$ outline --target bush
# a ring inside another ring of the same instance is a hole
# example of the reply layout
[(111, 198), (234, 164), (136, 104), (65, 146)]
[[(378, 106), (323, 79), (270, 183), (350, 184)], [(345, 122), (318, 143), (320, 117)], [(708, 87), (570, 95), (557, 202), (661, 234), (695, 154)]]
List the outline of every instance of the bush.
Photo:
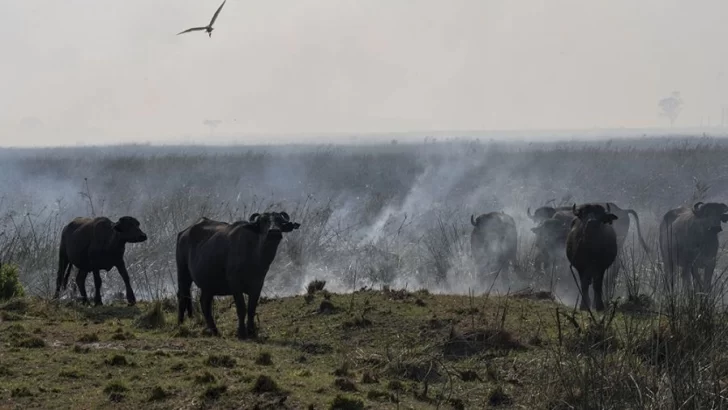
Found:
[(0, 300), (7, 300), (14, 297), (21, 297), (25, 295), (23, 287), (18, 278), (18, 270), (17, 266), (10, 264), (3, 264), (0, 268)]

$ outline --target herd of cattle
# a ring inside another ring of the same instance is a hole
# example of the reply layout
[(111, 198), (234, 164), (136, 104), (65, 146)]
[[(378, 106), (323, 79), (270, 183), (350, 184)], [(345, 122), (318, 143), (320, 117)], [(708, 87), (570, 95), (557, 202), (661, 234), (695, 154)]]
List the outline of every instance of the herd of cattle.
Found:
[[(537, 225), (530, 230), (535, 233), (536, 268), (562, 270), (564, 262), (568, 262), (578, 273), (581, 290), (581, 309), (591, 308), (588, 289), (592, 286), (595, 299), (594, 306), (599, 312), (604, 309), (603, 286), (606, 271), (615, 279), (621, 265), (617, 259), (622, 250), (630, 228), (630, 215), (634, 216), (640, 243), (647, 254), (652, 253), (642, 236), (638, 215), (633, 209), (622, 209), (612, 202), (555, 207), (545, 206), (537, 209), (533, 214), (527, 208), (527, 215)], [(709, 203), (697, 202), (691, 207), (684, 206), (669, 210), (662, 218), (659, 229), (659, 243), (664, 272), (670, 284), (674, 282), (676, 271), (681, 271), (682, 284), (690, 289), (694, 281), (697, 288), (703, 291), (709, 290), (715, 268), (718, 249), (718, 233), (722, 231), (721, 223), (728, 222), (728, 205), (721, 203)], [(502, 212), (491, 212), (477, 217), (471, 216), (471, 222), (474, 227), (471, 237), (471, 252), (480, 274), (506, 271), (502, 268), (516, 266), (517, 240), (517, 230), (513, 217)], [(699, 269), (703, 269), (703, 276), (699, 276)]]
[[(206, 333), (217, 335), (218, 331), (212, 313), (213, 296), (233, 295), (238, 318), (237, 337), (242, 338), (256, 335), (254, 316), (267, 272), (275, 256), (283, 234), (299, 228), (300, 224), (292, 221), (286, 212), (253, 213), (249, 219), (230, 223), (201, 218), (177, 235), (176, 260), (178, 275), (178, 323), (183, 323), (185, 314), (192, 316), (192, 282), (200, 289), (200, 306), (206, 322)], [(570, 207), (541, 207), (532, 214), (528, 208), (527, 213), (536, 226), (531, 229), (536, 237), (536, 269), (561, 268), (565, 259), (577, 271), (581, 287), (581, 309), (591, 308), (588, 289), (593, 286), (596, 311), (604, 310), (602, 290), (605, 271), (616, 275), (619, 269), (618, 256), (627, 237), (630, 225), (629, 214), (635, 218), (639, 240), (646, 252), (651, 253), (641, 234), (638, 215), (634, 210), (621, 208), (612, 202), (575, 204)], [(108, 271), (116, 267), (125, 284), (127, 301), (131, 306), (136, 302), (124, 260), (125, 244), (143, 242), (147, 240), (138, 220), (124, 215), (116, 223), (106, 217), (76, 218), (64, 227), (61, 236), (55, 298), (66, 288), (73, 265), (77, 268), (76, 281), (83, 303), (89, 303), (84, 283), (89, 273), (93, 274), (95, 287), (94, 304), (101, 305), (101, 270)], [(681, 269), (684, 285), (691, 286), (692, 278), (700, 289), (707, 290), (711, 282), (716, 260), (721, 223), (728, 222), (728, 206), (722, 203), (698, 203), (691, 207), (681, 207), (668, 211), (661, 220), (659, 241), (665, 272), (671, 279), (677, 269)], [(518, 236), (514, 218), (502, 212), (493, 212), (472, 217), (471, 252), (479, 273), (492, 273), (516, 266)], [(698, 268), (704, 269), (704, 277), (699, 277)], [(244, 295), (248, 296), (247, 307)]]

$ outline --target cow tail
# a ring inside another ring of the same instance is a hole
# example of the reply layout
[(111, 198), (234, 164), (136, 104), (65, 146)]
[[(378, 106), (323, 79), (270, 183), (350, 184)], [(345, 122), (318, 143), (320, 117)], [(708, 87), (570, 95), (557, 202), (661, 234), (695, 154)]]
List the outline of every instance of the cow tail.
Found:
[(57, 274), (56, 287), (54, 298), (58, 298), (60, 295), (60, 291), (66, 289), (67, 282), (70, 271), (72, 266), (69, 261), (67, 256), (65, 242), (63, 238), (61, 238), (58, 257), (59, 258)]
[(178, 298), (178, 323), (182, 325), (184, 318), (185, 311), (190, 319), (192, 318), (193, 312), (193, 308), (191, 292), (192, 278), (189, 268), (186, 255), (181, 254), (179, 242), (184, 231), (178, 234), (176, 257), (178, 278), (178, 290), (177, 294)]
[(63, 287), (61, 287), (65, 290), (66, 289), (73, 266), (72, 264), (68, 263), (64, 277), (63, 282)]
[(626, 212), (634, 217), (635, 219), (637, 229), (638, 237), (639, 240), (646, 253), (650, 254), (650, 250), (642, 236), (638, 214), (634, 210), (630, 209), (626, 209), (625, 212)]

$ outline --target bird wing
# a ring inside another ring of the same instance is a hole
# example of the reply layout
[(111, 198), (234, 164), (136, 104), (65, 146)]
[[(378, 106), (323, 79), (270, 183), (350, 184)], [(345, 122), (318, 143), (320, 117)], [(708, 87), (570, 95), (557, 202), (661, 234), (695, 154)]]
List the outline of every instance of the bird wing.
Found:
[(189, 32), (194, 31), (204, 30), (208, 28), (206, 27), (194, 27), (181, 32), (177, 34), (177, 35)]
[(210, 22), (209, 26), (212, 27), (218, 16), (226, 1), (227, 0), (224, 0), (215, 13)]

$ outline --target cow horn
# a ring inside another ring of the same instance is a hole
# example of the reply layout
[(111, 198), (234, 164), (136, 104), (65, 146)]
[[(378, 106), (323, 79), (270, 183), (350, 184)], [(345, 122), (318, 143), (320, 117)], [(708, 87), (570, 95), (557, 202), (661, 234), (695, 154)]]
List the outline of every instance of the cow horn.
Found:
[(610, 207), (609, 203), (606, 203), (606, 207), (607, 213), (610, 213)]
[(701, 207), (700, 206), (704, 204), (703, 202), (696, 202), (694, 205), (693, 210), (695, 211), (699, 211), (697, 210)]
[(250, 219), (249, 217), (250, 222), (255, 222), (256, 220), (260, 215), (259, 213), (253, 213), (250, 217)]
[(471, 223), (473, 226), (477, 226), (476, 222), (474, 218), (474, 216), (475, 215), (471, 214)]
[(574, 203), (572, 209), (572, 211), (575, 215), (576, 213), (576, 204)]
[(283, 220), (290, 221), (290, 217), (286, 212), (282, 211), (281, 213), (280, 211), (280, 215), (285, 219)]
[(528, 207), (527, 210), (527, 216), (532, 220), (534, 220), (534, 218), (532, 214), (530, 212), (530, 207)]

